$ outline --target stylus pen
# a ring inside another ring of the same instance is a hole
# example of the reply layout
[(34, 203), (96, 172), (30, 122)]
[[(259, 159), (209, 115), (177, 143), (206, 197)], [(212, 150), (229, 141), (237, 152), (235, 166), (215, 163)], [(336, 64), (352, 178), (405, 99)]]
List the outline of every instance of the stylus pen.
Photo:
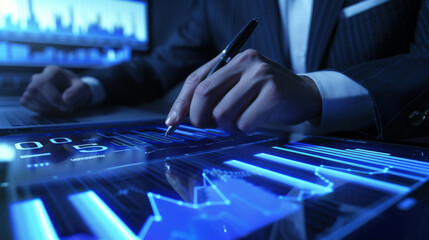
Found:
[[(208, 74), (207, 77), (209, 76), (224, 66), (236, 55), (255, 29), (260, 19), (254, 18), (244, 27), (226, 47), (222, 52), (222, 54), (220, 58), (215, 65)], [(169, 126), (165, 133), (165, 136), (169, 136), (171, 134), (176, 130), (179, 125), (178, 123), (177, 125), (173, 126)]]

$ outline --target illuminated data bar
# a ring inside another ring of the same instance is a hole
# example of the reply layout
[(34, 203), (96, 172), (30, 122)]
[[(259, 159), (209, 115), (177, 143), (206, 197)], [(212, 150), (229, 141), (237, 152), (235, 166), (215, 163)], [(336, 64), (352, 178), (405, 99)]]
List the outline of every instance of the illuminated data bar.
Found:
[(30, 239), (59, 239), (59, 238), (55, 230), (41, 199), (35, 199), (26, 201), (13, 203), (10, 206), (12, 224), (14, 232), (14, 238), (19, 240), (21, 239), (25, 240)]
[[(293, 153), (321, 159), (339, 163), (366, 169), (373, 171), (381, 171), (381, 169), (379, 168), (373, 167), (366, 165), (355, 163), (349, 161), (345, 161), (338, 159), (335, 158), (318, 155), (295, 150), (287, 148), (274, 147), (272, 148), (276, 149)], [(295, 147), (293, 146), (288, 146), (291, 147)]]
[[(423, 171), (418, 169), (411, 170), (409, 166), (402, 167), (398, 165), (393, 165), (389, 162), (384, 161), (365, 156), (344, 152), (340, 150), (334, 151), (327, 149), (318, 148), (316, 145), (314, 149), (306, 146), (303, 147), (290, 145), (284, 145), (291, 148), (303, 150), (319, 154), (323, 154), (332, 155), (336, 157), (340, 157), (355, 161), (377, 165), (381, 168), (389, 168), (388, 172), (389, 174), (406, 178), (417, 180), (424, 180), (427, 176), (427, 171)], [(326, 160), (347, 164), (353, 166), (367, 166), (348, 161), (336, 160), (336, 158), (332, 158), (320, 156), (319, 158)], [(286, 150), (282, 149), (281, 150), (309, 156), (308, 154), (303, 152), (290, 149)], [(398, 169), (404, 170), (409, 172), (411, 171), (414, 175), (399, 172), (395, 170)], [(378, 169), (378, 173), (382, 171), (381, 169)], [(372, 169), (368, 165), (367, 169)], [(276, 149), (278, 147), (272, 147)]]
[[(167, 143), (171, 143), (171, 141), (167, 139), (163, 135), (162, 137), (160, 133), (158, 136), (153, 133), (155, 132), (141, 132), (133, 130), (131, 132), (138, 134), (138, 136), (148, 141), (155, 142)], [(177, 140), (180, 141), (184, 141), (181, 139)]]
[(227, 137), (225, 136), (230, 136), (230, 134), (224, 131), (216, 129), (208, 128), (209, 129), (204, 129), (206, 132), (211, 133), (217, 135)]
[(113, 143), (115, 142), (126, 146), (135, 146), (136, 144), (138, 145), (147, 144), (147, 143), (135, 138), (131, 136), (126, 135), (114, 132), (112, 133), (96, 133), (101, 136), (110, 139), (114, 139), (110, 141)]
[(394, 161), (408, 162), (409, 163), (421, 165), (427, 167), (429, 167), (429, 163), (428, 162), (424, 162), (411, 159), (409, 159), (401, 157), (393, 156), (387, 153), (374, 153), (373, 151), (358, 149), (345, 149), (348, 151), (360, 152), (364, 151), (366, 155), (367, 154), (372, 156), (376, 156), (388, 159)]
[(125, 224), (93, 191), (88, 191), (86, 192), (71, 195), (68, 197), (72, 204), (78, 211), (86, 223), (92, 231), (98, 238), (103, 239), (137, 239), (137, 237)]
[(162, 139), (168, 139), (173, 141), (182, 142), (184, 141), (184, 139), (176, 137), (170, 135), (166, 137), (165, 134), (166, 133), (159, 133), (151, 131), (147, 131), (149, 132), (143, 132), (143, 134), (150, 135), (150, 136)]
[[(199, 134), (189, 132), (182, 130), (176, 129), (174, 132), (174, 133), (183, 135), (184, 137), (192, 139), (201, 139), (205, 137), (206, 136), (203, 136)], [(156, 128), (165, 132), (166, 130), (167, 132), (167, 128), (165, 128), (158, 127)]]
[[(409, 191), (409, 187), (407, 187), (378, 180), (364, 177), (331, 169), (300, 162), (277, 156), (265, 153), (261, 153), (253, 155), (263, 159), (282, 164), (312, 172), (318, 171), (318, 173), (324, 175), (342, 179), (364, 185), (370, 186), (379, 189), (386, 190), (390, 192), (405, 192)], [(276, 147), (274, 148), (282, 150), (282, 148)]]
[(36, 157), (49, 156), (52, 154), (50, 153), (40, 153), (42, 154), (37, 154), (25, 155), (21, 155), (20, 158), (32, 158)]
[(358, 148), (353, 150), (358, 151), (369, 154), (383, 155), (382, 156), (390, 155), (389, 153), (379, 152), (370, 150), (360, 149)]
[(284, 184), (302, 189), (314, 191), (316, 193), (320, 193), (322, 194), (332, 192), (332, 188), (323, 186), (310, 182), (297, 178), (286, 175), (257, 166), (246, 163), (236, 160), (230, 160), (223, 163), (258, 175), (267, 178)]
[(298, 143), (298, 145), (302, 148), (317, 149), (322, 149), (333, 152), (343, 154), (343, 155), (347, 154), (351, 154), (357, 156), (364, 156), (368, 158), (377, 159), (386, 163), (392, 163), (403, 164), (406, 166), (414, 166), (418, 169), (421, 170), (424, 168), (428, 170), (429, 170), (429, 163), (424, 162), (415, 160), (398, 157), (393, 156), (389, 155), (384, 155), (384, 153), (380, 154), (374, 154), (370, 153), (367, 151), (363, 152), (356, 149), (349, 149), (343, 150), (327, 147), (319, 146), (308, 144), (302, 143)]
[(393, 163), (404, 164), (407, 166), (414, 166), (421, 170), (423, 168), (429, 170), (429, 163), (405, 158), (392, 156), (388, 154), (386, 156), (384, 153), (378, 154), (374, 154), (367, 151), (363, 152), (358, 150), (359, 149), (351, 149), (341, 150), (333, 148), (325, 147), (302, 143), (298, 143), (300, 146), (313, 149), (319, 149), (319, 148), (323, 149), (337, 152), (343, 154), (351, 154), (368, 157), (375, 159), (383, 160), (384, 162)]
[[(116, 138), (119, 139), (123, 141), (127, 142), (133, 145), (133, 141), (134, 142), (138, 144), (146, 144), (146, 142), (144, 142), (138, 139), (134, 138), (133, 137), (121, 134), (115, 132), (114, 135), (115, 133), (118, 137)], [(129, 142), (130, 141), (132, 142)]]
[(184, 125), (179, 125), (179, 127), (178, 128), (187, 130), (191, 130), (196, 131), (202, 133), (203, 133), (204, 136), (213, 137), (212, 135), (221, 136), (227, 136), (229, 135), (220, 130), (214, 129), (203, 129), (190, 126)]
[[(348, 158), (358, 161), (365, 162), (372, 164), (376, 164), (386, 166), (386, 165), (394, 168), (421, 174), (425, 176), (429, 175), (429, 170), (427, 167), (410, 163), (405, 163), (400, 161), (394, 160), (388, 160), (384, 157), (371, 156), (363, 155), (359, 153), (355, 153), (351, 151), (345, 151), (327, 147), (317, 146), (306, 144), (302, 144), (303, 146), (286, 145), (286, 146), (313, 152), (320, 153)], [(414, 161), (415, 164), (418, 161)]]
[(142, 138), (144, 138), (146, 140), (153, 142), (169, 143), (171, 143), (171, 141), (166, 140), (159, 138), (157, 138), (157, 137), (144, 134), (140, 134)]

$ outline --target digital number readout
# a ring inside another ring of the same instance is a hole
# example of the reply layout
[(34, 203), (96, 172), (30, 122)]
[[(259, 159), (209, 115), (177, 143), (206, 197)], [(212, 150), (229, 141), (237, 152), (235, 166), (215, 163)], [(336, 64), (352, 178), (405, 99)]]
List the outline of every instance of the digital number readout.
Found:
[[(98, 145), (98, 143), (90, 143), (86, 144), (72, 145), (72, 147), (81, 153), (91, 153), (104, 151), (109, 150), (107, 146)], [(25, 142), (20, 142), (15, 144), (15, 148), (18, 150), (30, 150), (41, 149), (45, 146), (40, 142), (36, 141), (29, 141)], [(64, 137), (58, 137), (54, 138), (50, 138), (49, 141), (54, 144), (68, 144), (73, 142), (70, 138)], [(46, 152), (44, 153), (38, 153), (34, 154), (20, 155), (20, 158), (29, 158), (34, 157), (49, 156), (53, 154), (50, 152)]]

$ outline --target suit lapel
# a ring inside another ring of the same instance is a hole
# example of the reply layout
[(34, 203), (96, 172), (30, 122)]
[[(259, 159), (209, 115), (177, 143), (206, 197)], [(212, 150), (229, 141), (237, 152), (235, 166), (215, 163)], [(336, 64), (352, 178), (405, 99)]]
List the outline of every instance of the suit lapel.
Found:
[(308, 45), (307, 56), (307, 72), (318, 70), (330, 38), (339, 17), (340, 11), (343, 4), (344, 0), (314, 0), (313, 9), (310, 32)]

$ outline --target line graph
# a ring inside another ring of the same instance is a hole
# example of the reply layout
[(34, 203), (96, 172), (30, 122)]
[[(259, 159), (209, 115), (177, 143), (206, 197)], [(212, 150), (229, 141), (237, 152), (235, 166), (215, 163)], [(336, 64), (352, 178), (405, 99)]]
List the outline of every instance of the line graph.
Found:
[(385, 167), (384, 169), (377, 171), (367, 171), (357, 170), (349, 168), (345, 168), (330, 166), (320, 165), (320, 168), (332, 169), (335, 170), (347, 172), (363, 174), (371, 175), (384, 174), (390, 172), (388, 171), (394, 167)]
[[(189, 237), (196, 238), (203, 238), (209, 236), (214, 239), (219, 238), (225, 238), (226, 236), (234, 238), (243, 236), (256, 227), (279, 219), (300, 210), (300, 206), (286, 199), (280, 199), (275, 195), (253, 185), (240, 178), (228, 178), (225, 182), (225, 179), (218, 178), (214, 180), (209, 178), (205, 173), (202, 173), (203, 182), (203, 186), (195, 186), (194, 191), (194, 197), (192, 202), (185, 202), (178, 200), (169, 198), (158, 194), (148, 193), (148, 197), (150, 201), (154, 214), (148, 218), (138, 235), (141, 238), (146, 238), (151, 239), (152, 237), (163, 238)], [(199, 203), (197, 191), (203, 191), (209, 196), (209, 200)], [(168, 222), (180, 218), (180, 222), (174, 221), (174, 226)], [(247, 217), (243, 218), (245, 214)]]
[(344, 163), (350, 166), (361, 167), (374, 171), (382, 171), (387, 167), (390, 169), (389, 174), (391, 174), (403, 177), (417, 180), (421, 180), (425, 178), (424, 176), (429, 175), (429, 167), (427, 163), (414, 161), (409, 159), (396, 157), (384, 154), (373, 155), (366, 152), (363, 155), (361, 151), (354, 149), (347, 149), (343, 150), (322, 146), (318, 146), (302, 143), (295, 143), (293, 144), (284, 145), (287, 147), (281, 150), (309, 156), (312, 156), (326, 160), (340, 163)]

